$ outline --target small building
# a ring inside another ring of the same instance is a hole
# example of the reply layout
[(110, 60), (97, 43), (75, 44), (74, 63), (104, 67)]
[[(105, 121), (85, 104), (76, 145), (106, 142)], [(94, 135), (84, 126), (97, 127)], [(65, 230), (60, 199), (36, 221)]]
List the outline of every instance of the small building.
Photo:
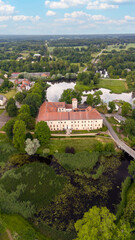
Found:
[(12, 73), (10, 78), (13, 79), (17, 79), (20, 73), (21, 72), (15, 72), (13, 73)]
[(125, 122), (126, 118), (120, 115), (115, 115), (114, 118), (117, 122), (122, 123), (120, 122)]
[(3, 95), (0, 95), (0, 106), (2, 106), (7, 102), (7, 98)]
[(37, 53), (33, 55), (35, 56), (33, 57), (41, 57), (41, 54)]
[(83, 107), (78, 105), (77, 99), (73, 98), (75, 99), (72, 99), (72, 104), (67, 104), (64, 102), (44, 102), (41, 106), (39, 110), (39, 113), (37, 117), (37, 122), (43, 121), (47, 122), (48, 125), (51, 131), (60, 130), (68, 130), (66, 129), (75, 130), (93, 130), (102, 128), (103, 124), (103, 119), (99, 112), (95, 109), (89, 106), (88, 108), (87, 106)]

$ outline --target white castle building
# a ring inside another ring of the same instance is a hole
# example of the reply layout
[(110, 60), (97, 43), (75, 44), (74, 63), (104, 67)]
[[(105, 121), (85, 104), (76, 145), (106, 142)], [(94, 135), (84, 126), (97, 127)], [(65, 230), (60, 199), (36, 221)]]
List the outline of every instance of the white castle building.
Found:
[(42, 121), (46, 121), (51, 131), (66, 130), (68, 129), (73, 130), (93, 130), (102, 128), (103, 124), (103, 120), (99, 112), (95, 109), (89, 106), (88, 107), (84, 106), (78, 106), (78, 103), (76, 98), (72, 99), (72, 104), (67, 104), (64, 102), (45, 102), (41, 105), (37, 119), (37, 122)]

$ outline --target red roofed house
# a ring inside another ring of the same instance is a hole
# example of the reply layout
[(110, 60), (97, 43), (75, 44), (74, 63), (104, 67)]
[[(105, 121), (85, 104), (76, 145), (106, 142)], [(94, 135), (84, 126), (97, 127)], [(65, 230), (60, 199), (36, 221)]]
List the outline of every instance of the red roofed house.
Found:
[(64, 130), (68, 129), (75, 130), (91, 130), (98, 129), (102, 128), (103, 124), (103, 120), (99, 112), (95, 109), (89, 106), (90, 107), (78, 107), (77, 99), (73, 98), (75, 99), (72, 99), (72, 104), (67, 104), (64, 102), (45, 102), (41, 105), (38, 116), (37, 117), (37, 122), (44, 121), (46, 121), (51, 131), (60, 130)]

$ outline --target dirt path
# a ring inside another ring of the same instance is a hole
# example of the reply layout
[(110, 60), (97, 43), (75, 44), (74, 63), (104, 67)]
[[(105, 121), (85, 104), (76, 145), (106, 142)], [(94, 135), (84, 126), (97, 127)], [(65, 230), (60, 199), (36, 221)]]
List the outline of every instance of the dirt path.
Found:
[(6, 229), (6, 232), (8, 236), (9, 240), (13, 240), (13, 238), (9, 229)]

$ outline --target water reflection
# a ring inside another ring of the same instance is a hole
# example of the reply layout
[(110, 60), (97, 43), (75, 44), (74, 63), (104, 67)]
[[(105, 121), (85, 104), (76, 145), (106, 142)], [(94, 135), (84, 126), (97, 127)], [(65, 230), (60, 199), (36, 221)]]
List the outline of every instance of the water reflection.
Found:
[[(132, 94), (132, 92), (128, 93), (123, 93), (119, 94), (111, 93), (111, 91), (107, 89), (103, 88), (100, 88), (100, 89), (93, 91), (83, 92), (84, 95), (93, 94), (94, 92), (99, 90), (102, 91), (103, 94), (100, 96), (103, 101), (103, 102), (108, 103), (110, 101), (117, 100), (121, 100), (131, 103), (129, 104), (133, 104), (133, 100), (135, 100), (132, 98), (135, 98), (135, 95)], [(82, 102), (86, 101), (87, 97), (85, 96), (82, 97)]]
[[(108, 103), (109, 101), (118, 100), (122, 100), (130, 103), (133, 104), (133, 101), (135, 97), (135, 91), (133, 94), (132, 92), (128, 93), (117, 94), (111, 93), (111, 91), (107, 89), (103, 88), (99, 88), (101, 89), (89, 91), (87, 92), (83, 92), (84, 95), (88, 95), (89, 93), (93, 94), (94, 92), (99, 90), (102, 91), (101, 100), (102, 98), (103, 102)], [(75, 83), (76, 82), (71, 82), (69, 83), (65, 82), (55, 83), (53, 84), (49, 82), (47, 83), (51, 85), (47, 90), (47, 97), (48, 101), (52, 102), (56, 102), (60, 100), (59, 99), (64, 90), (68, 89), (69, 88), (74, 89)], [(84, 103), (86, 101), (87, 97), (88, 96), (83, 96), (82, 99), (82, 103)]]
[(66, 82), (51, 84), (53, 83), (48, 82), (49, 85), (51, 85), (47, 90), (47, 100), (50, 102), (55, 102), (59, 101), (59, 99), (64, 90), (69, 89), (69, 88), (74, 89), (75, 83), (73, 82), (68, 83)]

